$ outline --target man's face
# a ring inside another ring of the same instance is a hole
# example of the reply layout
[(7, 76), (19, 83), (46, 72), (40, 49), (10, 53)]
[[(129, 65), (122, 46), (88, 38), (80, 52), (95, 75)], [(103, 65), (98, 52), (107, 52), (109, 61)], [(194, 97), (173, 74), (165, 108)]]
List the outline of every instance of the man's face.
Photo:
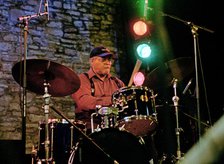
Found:
[(101, 76), (102, 76), (106, 75), (110, 73), (111, 65), (112, 67), (113, 59), (112, 60), (111, 56), (105, 57), (101, 58), (103, 57), (96, 56), (97, 57), (93, 57), (91, 60), (91, 65), (92, 67), (95, 72), (96, 73)]

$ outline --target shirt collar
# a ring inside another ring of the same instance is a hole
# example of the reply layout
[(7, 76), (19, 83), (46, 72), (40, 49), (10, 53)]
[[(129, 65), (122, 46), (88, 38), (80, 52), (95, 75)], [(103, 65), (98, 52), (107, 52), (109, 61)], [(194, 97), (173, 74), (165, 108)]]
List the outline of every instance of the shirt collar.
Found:
[[(89, 77), (89, 79), (90, 79), (95, 76), (96, 77), (97, 77), (95, 73), (92, 69), (93, 68), (89, 69), (87, 73), (88, 73)], [(109, 73), (107, 77), (107, 78), (111, 78), (111, 74)]]

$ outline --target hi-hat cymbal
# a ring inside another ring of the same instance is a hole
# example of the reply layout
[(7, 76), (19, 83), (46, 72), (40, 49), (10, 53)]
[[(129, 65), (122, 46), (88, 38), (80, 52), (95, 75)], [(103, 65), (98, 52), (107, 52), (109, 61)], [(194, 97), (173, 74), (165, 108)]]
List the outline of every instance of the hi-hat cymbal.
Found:
[(194, 62), (192, 58), (190, 57), (179, 57), (181, 58), (174, 59), (167, 62), (151, 71), (147, 76), (146, 74), (146, 79), (144, 83), (144, 85), (150, 88), (155, 89), (155, 88), (157, 89), (165, 86), (166, 87), (171, 85), (174, 78), (178, 80), (178, 81), (182, 81), (182, 80), (193, 72), (194, 68)]
[[(26, 61), (22, 61), (15, 64), (12, 69), (12, 74), (16, 82), (23, 87), (25, 86), (23, 83), (24, 79), (24, 64), (26, 67), (26, 90), (27, 89), (32, 92), (43, 95), (45, 90), (44, 82), (47, 82), (49, 84), (48, 89), (48, 93), (52, 96), (58, 97), (62, 96), (66, 96), (71, 94), (78, 90), (80, 86), (80, 80), (78, 76), (76, 75), (74, 71), (58, 63), (49, 60), (41, 59), (27, 59)], [(26, 62), (26, 64), (23, 63)]]

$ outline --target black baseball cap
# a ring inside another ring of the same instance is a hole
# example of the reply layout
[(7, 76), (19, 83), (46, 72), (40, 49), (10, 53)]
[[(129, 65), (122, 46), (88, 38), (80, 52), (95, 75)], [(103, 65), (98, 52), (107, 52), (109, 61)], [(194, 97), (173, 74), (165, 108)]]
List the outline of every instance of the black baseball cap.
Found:
[(112, 56), (113, 59), (116, 59), (117, 58), (115, 54), (112, 53), (109, 49), (104, 47), (105, 46), (97, 46), (99, 47), (95, 47), (90, 53), (90, 58), (94, 57), (95, 56), (104, 57), (108, 56)]

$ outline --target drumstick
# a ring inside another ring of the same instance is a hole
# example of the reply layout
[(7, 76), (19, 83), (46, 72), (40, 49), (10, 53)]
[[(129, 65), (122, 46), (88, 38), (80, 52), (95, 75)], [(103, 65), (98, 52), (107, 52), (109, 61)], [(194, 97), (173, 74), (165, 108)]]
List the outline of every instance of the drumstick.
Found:
[(135, 65), (135, 66), (130, 79), (129, 82), (128, 87), (130, 87), (131, 86), (133, 82), (133, 78), (136, 73), (138, 72), (142, 63), (138, 58)]

